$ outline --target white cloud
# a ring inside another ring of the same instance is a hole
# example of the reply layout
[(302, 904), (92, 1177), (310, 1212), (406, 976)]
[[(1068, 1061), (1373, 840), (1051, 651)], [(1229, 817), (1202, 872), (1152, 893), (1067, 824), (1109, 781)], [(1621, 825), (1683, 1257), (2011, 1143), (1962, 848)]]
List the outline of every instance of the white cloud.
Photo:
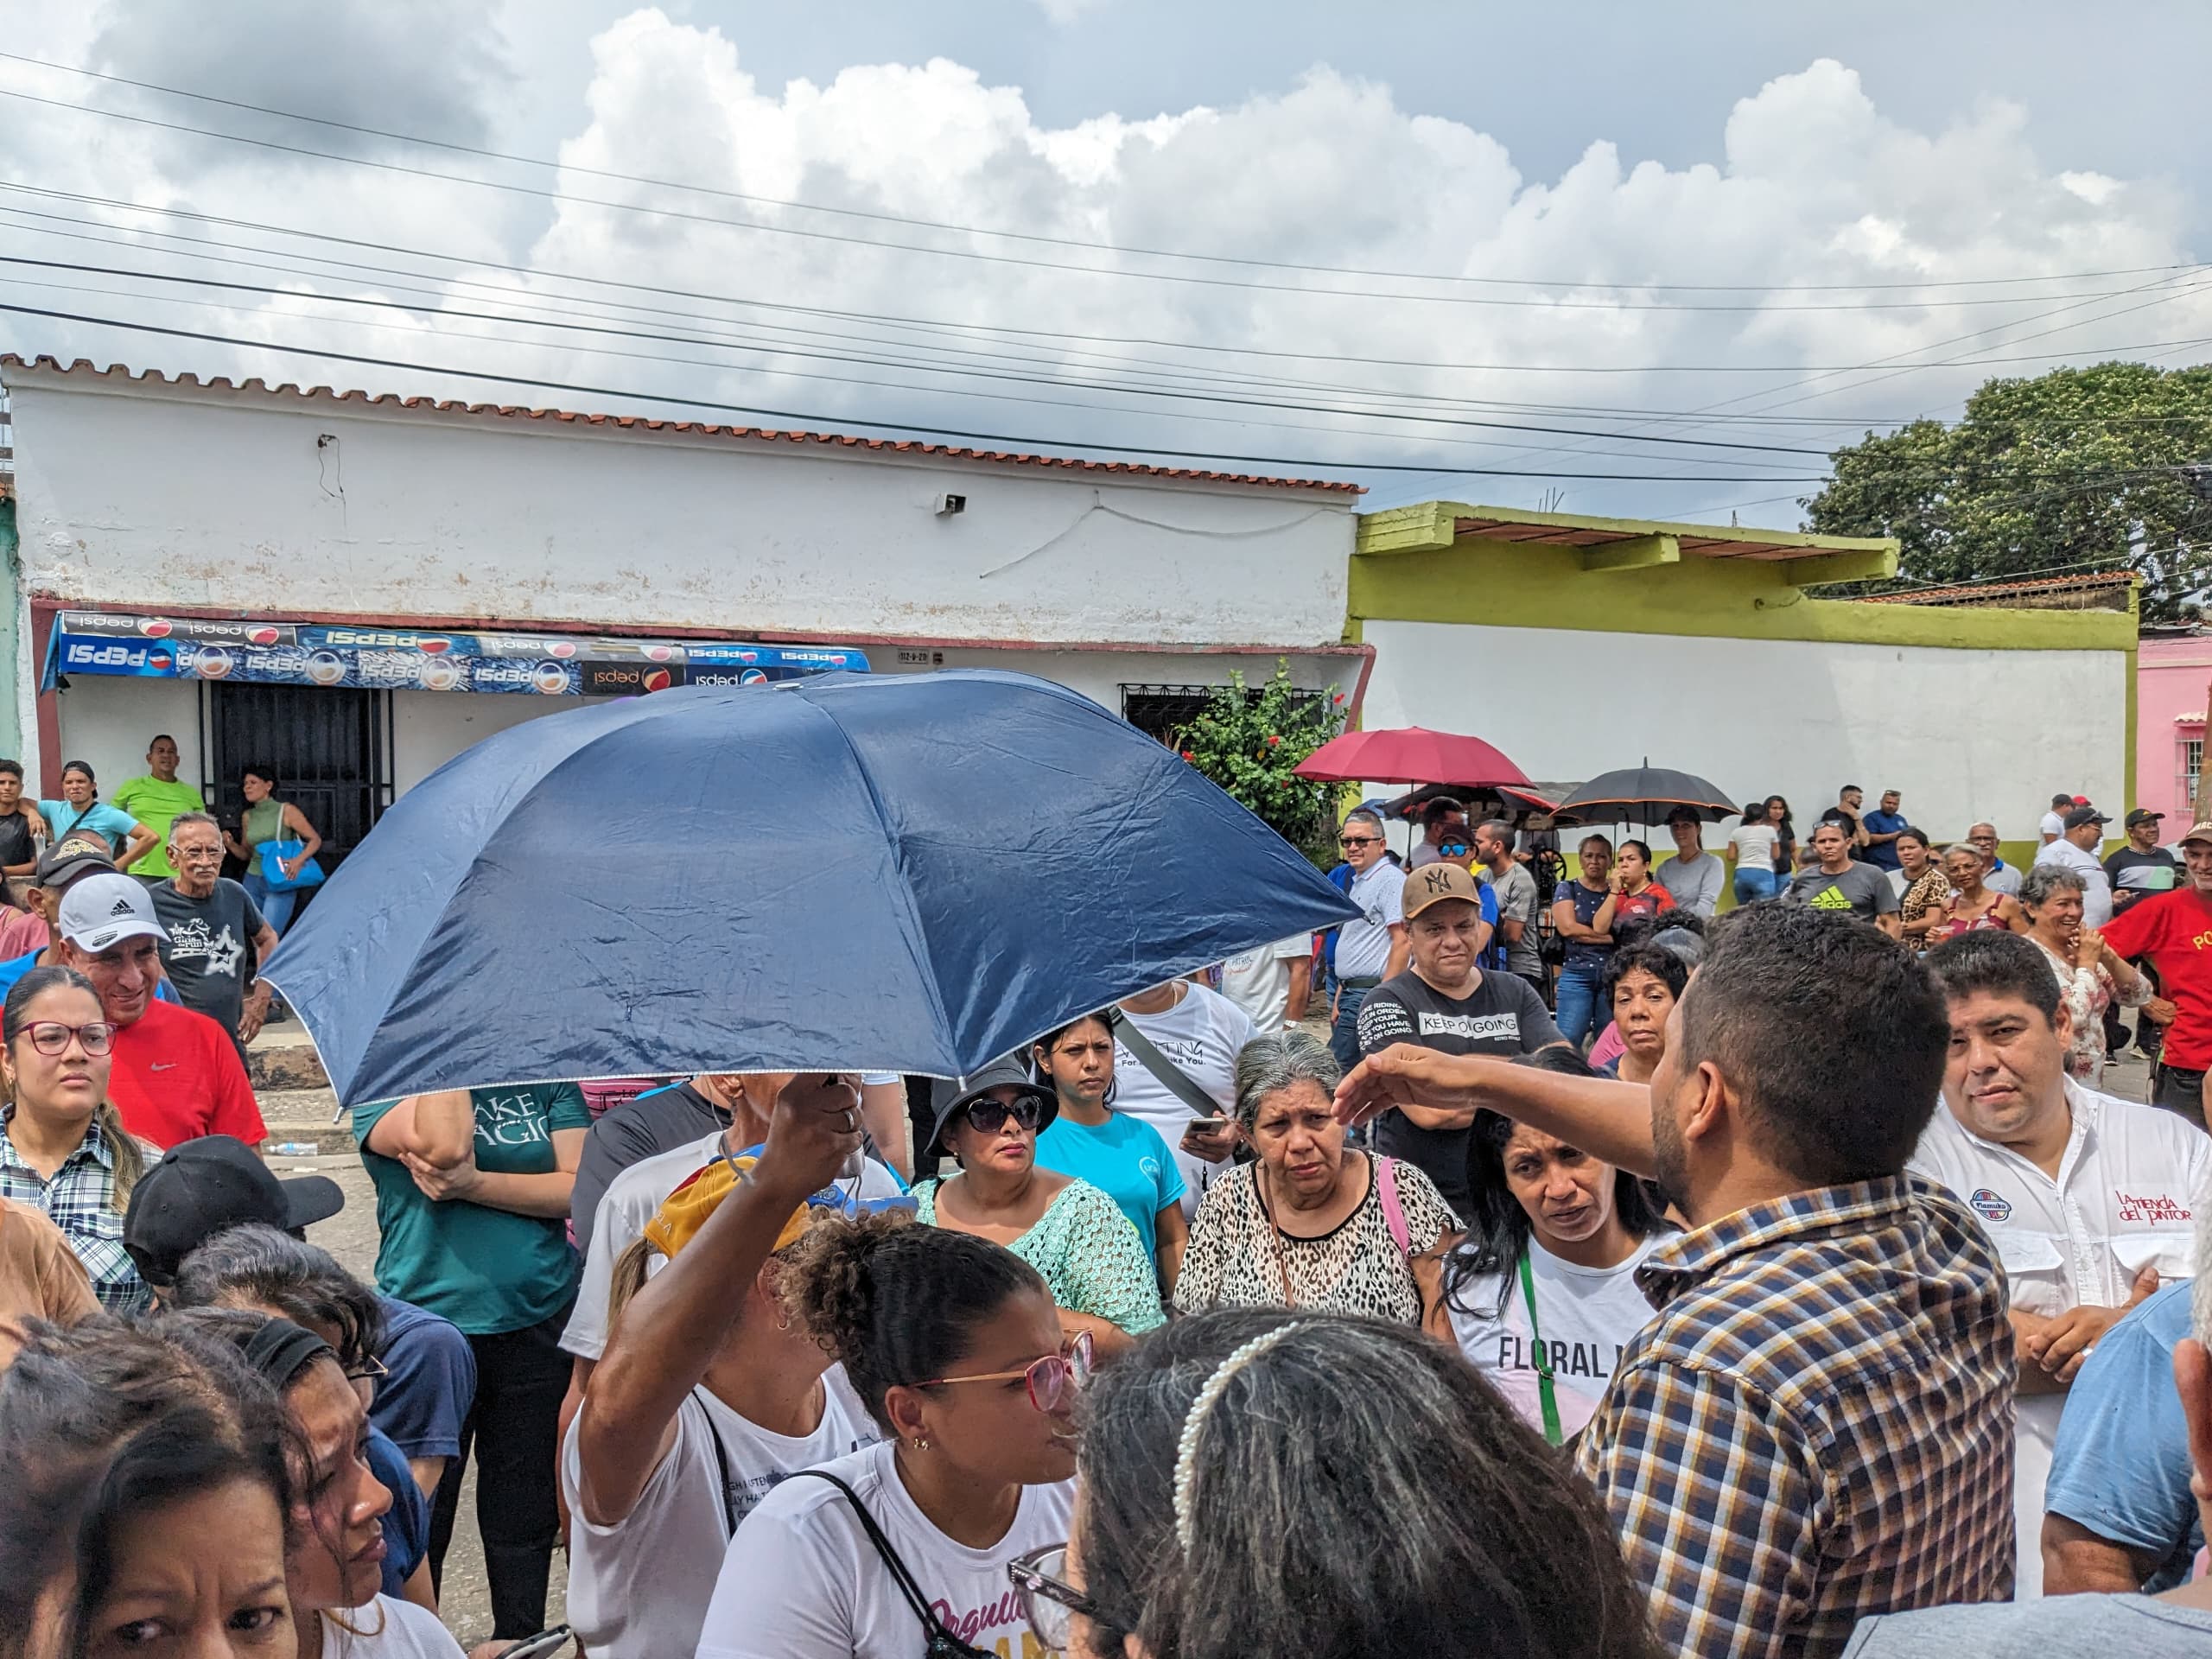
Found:
[[(1499, 374), (1193, 354), (1180, 378), (1232, 372), (1279, 383), (1245, 392), (1298, 407), (1239, 412), (991, 381), (986, 359), (952, 380), (819, 359), (687, 369), (588, 353), (580, 346), (709, 359), (704, 347), (575, 340), (549, 346), (493, 346), (459, 323), (434, 341), (346, 330), (347, 349), (858, 419), (1250, 454), (1379, 457), (1390, 448), (1444, 464), (1694, 473), (1700, 452), (1473, 430), (1390, 425), (1321, 411), (1354, 392), (1597, 407), (1546, 424), (1626, 427), (1623, 409), (1694, 409), (1797, 379), (1799, 366), (1933, 354), (2051, 351), (2212, 333), (2211, 289), (2008, 348), (2002, 342), (2161, 300), (2158, 290), (2059, 308), (2059, 289), (2125, 289), (2152, 278), (2029, 285), (2042, 303), (1892, 308), (1910, 292), (1874, 286), (2164, 265), (2184, 260), (2179, 204), (2159, 182), (2053, 168), (2035, 154), (2021, 108), (1993, 102), (1960, 111), (1942, 131), (1913, 130), (1885, 117), (1853, 70), (1828, 60), (1773, 79), (1713, 119), (1706, 161), (1669, 167), (1596, 141), (1556, 178), (1526, 179), (1498, 139), (1461, 123), (1402, 108), (1389, 87), (1317, 67), (1293, 85), (1219, 107), (1097, 113), (1066, 127), (1041, 124), (1021, 93), (952, 61), (850, 65), (825, 82), (760, 83), (735, 40), (640, 10), (597, 35), (585, 107), (560, 156), (568, 168), (683, 181), (721, 191), (1118, 245), (1221, 252), (1300, 265), (1548, 280), (1556, 288), (1463, 287), (1176, 260), (942, 232), (564, 173), (568, 193), (859, 238), (823, 240), (347, 170), (235, 165), (207, 209), (682, 289), (848, 311), (1040, 329), (1043, 339), (958, 343), (1105, 372), (1086, 353), (1173, 360), (1166, 347), (1090, 346), (1056, 336), (1098, 335), (1395, 359), (1555, 365), (1555, 372)], [(945, 337), (632, 295), (759, 339), (772, 321), (854, 338), (779, 337), (817, 351), (926, 357)], [(1837, 420), (1942, 408), (1993, 371), (1971, 365), (1899, 377), (1790, 410)], [(96, 153), (29, 152), (42, 165), (124, 195), (163, 174), (158, 142), (130, 133)], [(1573, 487), (1568, 505), (1675, 509), (1793, 493), (1794, 486)], [(467, 69), (439, 95), (463, 100), (500, 73), (498, 37), (480, 5), (457, 26)], [(110, 354), (182, 367), (222, 353), (110, 336)], [(294, 317), (217, 315), (230, 333), (340, 338)], [(1713, 473), (1820, 470), (1799, 459), (1707, 452)], [(1310, 292), (1328, 287), (1538, 302), (1426, 304)], [(1847, 284), (1841, 291), (1672, 293), (1656, 284)], [(1448, 486), (1491, 499), (1533, 500), (1542, 482), (1484, 479)], [(868, 239), (994, 251), (1016, 264), (883, 251)], [(1738, 436), (1826, 448), (1834, 434), (1783, 425)], [(1048, 270), (1052, 264), (1205, 276), (1191, 283)], [(1681, 363), (1772, 366), (1772, 377), (1663, 373)], [(337, 378), (416, 391), (422, 377), (349, 369)], [(1094, 402), (1111, 413), (955, 395), (963, 392)], [(1756, 305), (1758, 309), (1610, 309), (1607, 302)], [(27, 176), (24, 156), (0, 137), (0, 175)], [(1800, 398), (1873, 378), (1853, 374), (1775, 396)], [(930, 387), (925, 391), (838, 384), (830, 375)], [(29, 344), (27, 331), (0, 318), (0, 338)], [(1638, 372), (1579, 376), (1573, 365)]]

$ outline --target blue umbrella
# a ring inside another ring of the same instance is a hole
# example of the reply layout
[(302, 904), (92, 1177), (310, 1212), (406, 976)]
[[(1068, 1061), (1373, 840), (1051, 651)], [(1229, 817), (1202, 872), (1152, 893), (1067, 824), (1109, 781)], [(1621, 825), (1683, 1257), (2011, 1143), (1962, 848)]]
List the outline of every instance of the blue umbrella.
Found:
[(1329, 881), (1270, 829), (1161, 746), (1075, 693), (1031, 677), (983, 670), (893, 677), (836, 674), (768, 687), (682, 689), (532, 720), (480, 742), (402, 796), (318, 894), (266, 970), (312, 1033), (339, 1098), (347, 1104), (448, 1087), (703, 1071), (874, 1070), (961, 1076), (1078, 1014), (1257, 945), (1356, 914)]

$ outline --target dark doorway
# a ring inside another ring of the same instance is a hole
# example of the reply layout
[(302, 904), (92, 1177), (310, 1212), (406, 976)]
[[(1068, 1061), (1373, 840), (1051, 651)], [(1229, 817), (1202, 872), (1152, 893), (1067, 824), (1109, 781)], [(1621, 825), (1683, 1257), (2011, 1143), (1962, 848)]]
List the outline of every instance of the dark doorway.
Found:
[(245, 765), (269, 766), (277, 772), (279, 798), (298, 807), (324, 839), (319, 860), (328, 872), (366, 836), (391, 798), (390, 711), (388, 694), (376, 690), (244, 683), (207, 683), (206, 746), (213, 776), (207, 795), (223, 824), (235, 830), (245, 805), (238, 777)]

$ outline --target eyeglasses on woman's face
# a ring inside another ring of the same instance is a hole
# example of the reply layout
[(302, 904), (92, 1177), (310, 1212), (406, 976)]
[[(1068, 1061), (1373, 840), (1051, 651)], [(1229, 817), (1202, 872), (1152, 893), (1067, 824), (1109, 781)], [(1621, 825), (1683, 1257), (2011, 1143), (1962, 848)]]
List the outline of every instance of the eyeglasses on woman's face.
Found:
[(86, 1055), (97, 1057), (111, 1052), (115, 1026), (105, 1021), (95, 1021), (75, 1027), (56, 1021), (34, 1021), (26, 1029), (34, 1049), (41, 1055), (54, 1057), (65, 1054), (73, 1039), (80, 1043)]
[(1009, 1562), (1007, 1570), (1024, 1617), (1039, 1643), (1049, 1652), (1064, 1655), (1071, 1649), (1072, 1615), (1078, 1614), (1093, 1622), (1103, 1621), (1103, 1610), (1090, 1596), (1067, 1583), (1069, 1546), (1061, 1542), (1030, 1551)]
[(924, 1388), (963, 1383), (1025, 1382), (1032, 1407), (1040, 1414), (1053, 1414), (1071, 1408), (1075, 1395), (1088, 1383), (1093, 1370), (1093, 1343), (1090, 1332), (1084, 1330), (1064, 1344), (1061, 1353), (1042, 1357), (1022, 1369), (993, 1373), (944, 1376), (918, 1384)]
[(985, 1135), (995, 1135), (1004, 1128), (1009, 1118), (1023, 1131), (1034, 1133), (1042, 1119), (1042, 1107), (1035, 1098), (1025, 1095), (1010, 1103), (987, 1098), (976, 1101), (967, 1108), (965, 1116), (968, 1122), (976, 1130)]

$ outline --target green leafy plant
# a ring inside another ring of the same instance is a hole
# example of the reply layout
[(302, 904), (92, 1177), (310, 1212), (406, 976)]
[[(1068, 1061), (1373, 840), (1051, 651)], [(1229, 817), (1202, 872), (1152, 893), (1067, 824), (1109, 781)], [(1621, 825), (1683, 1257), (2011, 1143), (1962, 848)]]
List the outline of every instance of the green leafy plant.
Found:
[(1333, 863), (1334, 798), (1340, 786), (1298, 778), (1294, 770), (1316, 749), (1342, 731), (1346, 719), (1346, 698), (1334, 688), (1319, 694), (1293, 684), (1286, 661), (1279, 659), (1273, 676), (1258, 689), (1249, 688), (1240, 670), (1194, 719), (1173, 734), (1173, 743), (1186, 760), (1323, 868)]

